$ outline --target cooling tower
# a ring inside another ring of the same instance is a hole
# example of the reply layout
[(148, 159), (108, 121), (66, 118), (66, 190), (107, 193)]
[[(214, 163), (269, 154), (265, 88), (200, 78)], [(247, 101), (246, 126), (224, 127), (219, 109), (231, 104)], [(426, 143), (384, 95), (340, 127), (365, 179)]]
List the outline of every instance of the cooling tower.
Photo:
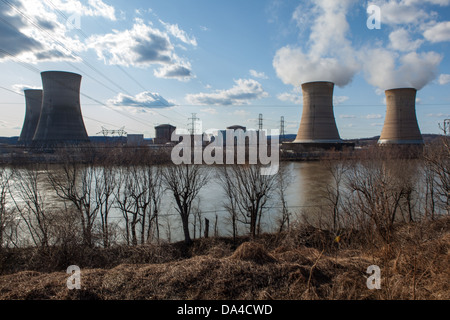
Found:
[(80, 102), (81, 75), (67, 72), (50, 71), (41, 73), (43, 88), (42, 110), (36, 132), (32, 142), (41, 145), (47, 145), (88, 142), (89, 140), (82, 117)]
[(400, 89), (386, 90), (386, 99), (387, 109), (385, 123), (380, 137), (379, 144), (423, 144), (423, 139), (418, 124), (416, 116), (415, 105), (417, 90), (413, 88), (400, 88)]
[(25, 97), (26, 103), (26, 110), (25, 117), (22, 130), (18, 143), (27, 145), (31, 143), (35, 134), (36, 129), (38, 124), (41, 112), (43, 90), (24, 90)]
[(320, 144), (329, 144), (342, 143), (336, 124), (333, 109), (333, 99), (334, 83), (330, 82), (310, 82), (302, 85), (303, 97), (303, 112), (299, 130), (296, 139), (293, 143), (300, 143), (305, 144), (309, 143)]

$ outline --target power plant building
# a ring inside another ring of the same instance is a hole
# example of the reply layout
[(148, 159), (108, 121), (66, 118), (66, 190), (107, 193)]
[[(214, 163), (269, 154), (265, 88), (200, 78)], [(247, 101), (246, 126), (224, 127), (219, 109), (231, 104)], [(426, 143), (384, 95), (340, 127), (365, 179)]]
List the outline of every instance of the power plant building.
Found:
[(36, 131), (33, 139), (33, 143), (39, 145), (49, 146), (57, 144), (70, 144), (87, 143), (89, 140), (83, 120), (80, 103), (80, 99), (81, 75), (69, 72), (51, 71), (41, 73), (43, 88), (42, 108), (40, 117)]
[(343, 144), (339, 134), (335, 120), (333, 105), (333, 101), (334, 83), (330, 82), (311, 82), (302, 84), (303, 98), (303, 111), (300, 125), (296, 139), (291, 143), (287, 144), (295, 148), (299, 147), (297, 146), (326, 148), (340, 146)]
[(142, 134), (128, 134), (127, 137), (127, 145), (130, 146), (144, 146), (145, 144), (144, 135)]
[(169, 124), (164, 124), (155, 127), (156, 136), (154, 140), (155, 145), (156, 144), (166, 144), (171, 142), (173, 131), (174, 133), (176, 129), (177, 128)]
[(384, 126), (379, 140), (379, 144), (424, 144), (423, 139), (419, 127), (416, 115), (415, 105), (416, 101), (417, 90), (413, 88), (400, 88), (385, 91), (386, 97), (386, 102), (387, 108)]
[(43, 90), (33, 90), (29, 89), (24, 91), (26, 103), (26, 109), (24, 121), (22, 129), (21, 134), (18, 141), (20, 145), (21, 144), (27, 145), (31, 144), (37, 128), (41, 113)]

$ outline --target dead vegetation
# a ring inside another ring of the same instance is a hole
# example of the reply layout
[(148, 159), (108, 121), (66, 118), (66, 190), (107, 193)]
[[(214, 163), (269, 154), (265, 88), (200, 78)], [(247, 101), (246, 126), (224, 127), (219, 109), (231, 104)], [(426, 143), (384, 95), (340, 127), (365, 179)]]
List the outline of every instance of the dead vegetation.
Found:
[[(161, 246), (139, 246), (132, 249), (132, 254), (124, 248), (113, 252), (99, 248), (97, 261), (85, 262), (87, 267), (82, 267), (81, 280), (82, 290), (69, 291), (66, 286), (68, 275), (63, 271), (49, 273), (30, 271), (22, 271), (0, 276), (0, 299), (86, 299), (165, 300), (190, 299), (213, 300), (256, 299), (266, 300), (339, 299), (404, 299), (445, 300), (450, 299), (450, 269), (449, 265), (450, 219), (446, 217), (435, 221), (402, 224), (395, 227), (394, 239), (388, 246), (369, 247), (344, 239), (338, 244), (323, 231), (309, 227), (278, 235), (265, 235), (251, 241), (246, 238), (239, 238), (240, 244), (235, 248), (231, 239), (217, 238), (196, 240), (188, 249), (183, 243)], [(382, 290), (369, 290), (366, 285), (367, 269), (369, 265), (379, 265), (381, 269)], [(105, 263), (107, 255), (115, 256), (116, 265)]]

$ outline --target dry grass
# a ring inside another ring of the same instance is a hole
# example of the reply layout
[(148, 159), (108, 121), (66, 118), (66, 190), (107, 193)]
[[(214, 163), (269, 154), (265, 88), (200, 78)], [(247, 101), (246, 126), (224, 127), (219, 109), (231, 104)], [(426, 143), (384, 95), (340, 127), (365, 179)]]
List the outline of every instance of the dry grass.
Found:
[[(146, 254), (156, 262), (142, 263), (133, 255), (127, 257), (129, 262), (107, 269), (82, 269), (82, 290), (72, 292), (66, 288), (67, 274), (63, 272), (46, 273), (26, 271), (0, 276), (0, 299), (115, 299), (136, 300), (153, 299), (164, 300), (191, 299), (214, 300), (253, 299), (276, 299), (280, 300), (301, 299), (450, 299), (450, 269), (449, 265), (450, 219), (446, 218), (437, 222), (417, 225), (411, 224), (400, 226), (395, 234), (395, 242), (388, 247), (370, 248), (345, 247), (345, 242), (339, 250), (330, 250), (323, 244), (315, 247), (302, 244), (291, 235), (275, 242), (273, 236), (267, 236), (257, 241), (243, 243), (234, 250), (229, 240), (221, 239), (202, 240), (197, 242), (185, 258), (173, 246), (168, 257), (160, 249), (147, 247)], [(366, 268), (373, 264), (379, 265), (382, 271), (382, 289), (371, 291), (366, 288)], [(318, 230), (319, 238), (325, 234)]]

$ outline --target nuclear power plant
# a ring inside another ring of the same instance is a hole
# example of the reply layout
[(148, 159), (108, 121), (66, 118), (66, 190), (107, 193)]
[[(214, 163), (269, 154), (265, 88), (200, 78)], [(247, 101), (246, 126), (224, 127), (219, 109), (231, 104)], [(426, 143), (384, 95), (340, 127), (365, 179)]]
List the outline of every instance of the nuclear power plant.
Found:
[(385, 121), (383, 129), (378, 143), (382, 145), (387, 144), (404, 144), (415, 145), (424, 143), (418, 124), (417, 120), (415, 107), (417, 90), (413, 88), (400, 88), (385, 91), (387, 109)]
[(40, 117), (41, 112), (43, 91), (41, 90), (24, 90), (25, 97), (26, 103), (25, 117), (21, 134), (18, 140), (19, 144), (28, 145), (32, 143)]
[[(75, 73), (59, 71), (47, 71), (41, 73), (43, 90), (25, 90), (26, 111), (22, 131), (18, 141), (20, 145), (36, 147), (36, 150), (51, 150), (54, 146), (63, 145), (83, 144), (90, 142), (84, 123), (80, 103), (80, 93), (82, 76)], [(300, 125), (295, 139), (291, 142), (283, 142), (282, 148), (292, 153), (302, 154), (306, 151), (313, 155), (316, 151), (330, 149), (340, 150), (345, 147), (354, 148), (356, 143), (342, 140), (338, 130), (334, 113), (333, 98), (335, 83), (327, 81), (302, 83), (303, 101), (303, 110)], [(417, 121), (415, 106), (417, 90), (413, 88), (400, 88), (385, 91), (387, 108), (385, 124), (377, 144), (384, 145), (420, 145), (424, 143)], [(156, 136), (153, 140), (153, 145), (165, 145), (171, 141), (171, 135), (176, 127), (169, 125), (160, 125), (155, 128)], [(128, 145), (141, 146), (145, 145), (143, 134), (128, 136)], [(246, 129), (245, 127), (233, 126), (227, 129)], [(284, 124), (282, 119), (282, 133)]]
[(322, 147), (326, 148), (334, 146), (342, 145), (343, 142), (340, 137), (335, 120), (333, 106), (333, 101), (334, 83), (330, 82), (311, 82), (302, 84), (303, 100), (303, 113), (298, 133), (296, 138), (290, 146), (301, 145), (307, 147)]
[(33, 144), (40, 146), (51, 146), (61, 144), (75, 144), (89, 142), (89, 140), (83, 120), (80, 103), (80, 99), (81, 75), (69, 72), (51, 71), (41, 73), (43, 88), (42, 108), (39, 120), (33, 140)]

